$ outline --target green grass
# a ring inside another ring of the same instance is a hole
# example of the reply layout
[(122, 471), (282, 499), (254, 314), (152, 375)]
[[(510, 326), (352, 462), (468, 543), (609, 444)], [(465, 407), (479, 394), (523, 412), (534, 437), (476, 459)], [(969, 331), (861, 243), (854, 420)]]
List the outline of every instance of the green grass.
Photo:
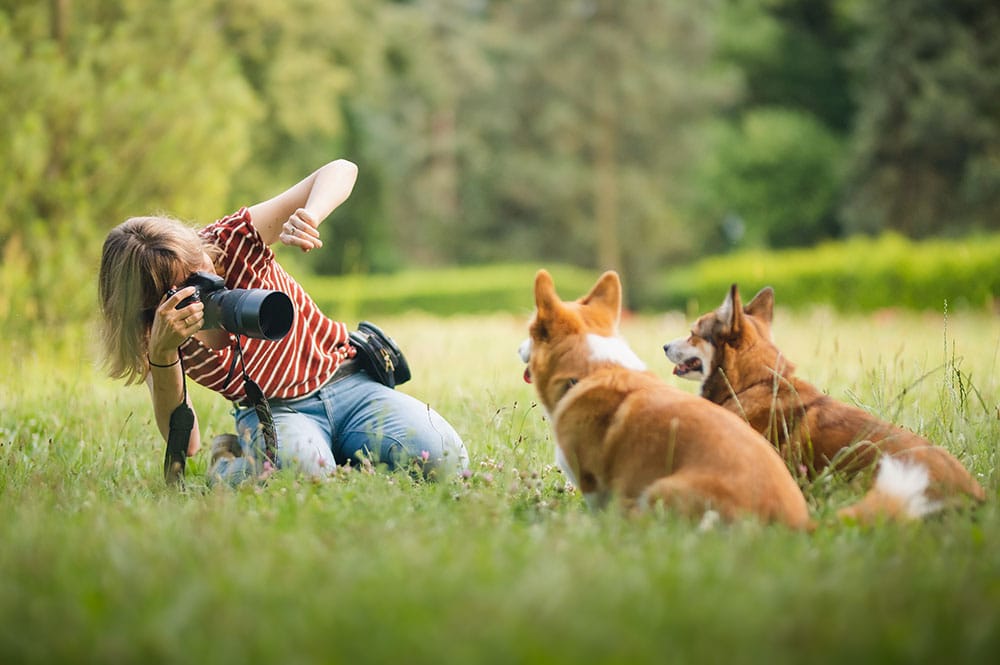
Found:
[[(91, 366), (91, 335), (74, 328), (46, 344), (12, 341), (0, 361), (0, 617), (0, 661), (14, 663), (100, 662), (313, 663), (798, 663), (987, 662), (1000, 651), (1000, 524), (997, 465), (1000, 322), (987, 314), (847, 316), (822, 309), (795, 314), (778, 309), (775, 335), (802, 375), (835, 395), (920, 431), (956, 453), (986, 486), (990, 501), (975, 512), (937, 516), (923, 523), (867, 529), (837, 523), (833, 512), (859, 495), (863, 488), (836, 479), (805, 488), (820, 528), (808, 535), (747, 522), (704, 530), (666, 514), (627, 521), (612, 512), (592, 515), (552, 464), (552, 437), (515, 353), (529, 313), (441, 318), (413, 315), (376, 319), (406, 348), (415, 376), (403, 389), (433, 404), (464, 434), (472, 456), (472, 477), (435, 484), (414, 483), (405, 475), (346, 473), (316, 484), (278, 473), (265, 487), (210, 491), (204, 487), (205, 452), (191, 460), (187, 492), (169, 491), (161, 481), (163, 445), (154, 431), (145, 387), (126, 388), (105, 379)], [(623, 328), (634, 349), (666, 380), (693, 392), (696, 386), (673, 379), (659, 346), (687, 330), (683, 316), (630, 317)], [(206, 438), (232, 428), (224, 402), (196, 388), (194, 395)]]

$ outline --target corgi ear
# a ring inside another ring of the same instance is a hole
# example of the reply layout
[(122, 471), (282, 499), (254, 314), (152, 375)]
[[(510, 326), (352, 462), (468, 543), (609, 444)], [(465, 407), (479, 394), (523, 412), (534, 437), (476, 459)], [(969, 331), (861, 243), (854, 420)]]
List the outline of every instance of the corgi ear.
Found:
[(723, 303), (716, 311), (716, 315), (724, 330), (729, 333), (734, 333), (738, 331), (742, 322), (743, 310), (737, 284), (733, 283)]
[(588, 294), (579, 300), (580, 304), (602, 306), (615, 314), (616, 320), (620, 316), (621, 300), (621, 281), (616, 271), (607, 271), (601, 276)]
[(772, 288), (768, 286), (761, 289), (754, 297), (744, 308), (744, 312), (769, 324), (771, 323), (773, 318), (774, 296), (774, 292)]
[(534, 289), (537, 319), (545, 319), (550, 318), (557, 304), (561, 301), (555, 289), (554, 282), (551, 276), (545, 269), (537, 271)]

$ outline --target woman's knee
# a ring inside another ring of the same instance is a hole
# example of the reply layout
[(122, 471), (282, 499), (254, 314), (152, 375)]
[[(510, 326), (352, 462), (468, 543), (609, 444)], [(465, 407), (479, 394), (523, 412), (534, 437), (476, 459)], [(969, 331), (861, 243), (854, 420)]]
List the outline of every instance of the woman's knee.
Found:
[(436, 475), (452, 473), (457, 473), (468, 468), (469, 462), (468, 454), (464, 443), (455, 429), (441, 416), (432, 410), (428, 409), (428, 425), (416, 438), (416, 444), (419, 448), (420, 462), (426, 474), (433, 471)]
[(422, 414), (406, 423), (399, 429), (384, 428), (370, 439), (378, 453), (378, 460), (393, 469), (411, 467), (420, 471), (425, 478), (440, 479), (468, 468), (468, 456), (464, 443), (454, 428), (442, 416), (425, 406)]
[[(277, 439), (277, 459), (280, 468), (292, 468), (302, 473), (313, 476), (323, 476), (333, 472), (336, 466), (329, 439), (321, 427), (307, 415), (294, 411), (275, 408), (272, 413)], [(245, 456), (263, 461), (265, 453), (265, 445), (261, 426), (255, 413), (237, 415), (236, 423), (241, 445), (245, 451)]]
[(299, 414), (293, 414), (294, 417), (275, 415), (275, 422), (278, 444), (277, 451), (280, 468), (292, 468), (301, 473), (316, 477), (328, 475), (335, 470), (336, 464), (328, 438), (322, 430), (307, 417)]

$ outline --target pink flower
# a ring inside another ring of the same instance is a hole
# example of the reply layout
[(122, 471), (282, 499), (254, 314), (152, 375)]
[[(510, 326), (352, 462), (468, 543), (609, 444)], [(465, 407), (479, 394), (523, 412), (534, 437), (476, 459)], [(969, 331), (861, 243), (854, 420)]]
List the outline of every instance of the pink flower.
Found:
[(420, 455), (422, 460), (426, 463), (429, 459), (430, 455), (429, 451), (425, 450), (422, 450)]
[(262, 471), (258, 478), (261, 480), (265, 480), (276, 471), (276, 467), (272, 464), (270, 460), (265, 459), (262, 466)]

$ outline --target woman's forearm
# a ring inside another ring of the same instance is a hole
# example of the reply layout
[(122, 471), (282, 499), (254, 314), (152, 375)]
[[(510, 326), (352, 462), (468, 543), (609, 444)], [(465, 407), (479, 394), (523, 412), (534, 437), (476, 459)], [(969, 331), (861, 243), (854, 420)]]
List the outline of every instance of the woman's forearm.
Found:
[(358, 170), (357, 165), (347, 160), (339, 159), (328, 163), (282, 193), (270, 199), (249, 207), (252, 221), (265, 244), (270, 245), (279, 240), (283, 225), (302, 208), (311, 220), (312, 234), (316, 235), (315, 227), (350, 196), (357, 178)]
[(302, 206), (313, 217), (318, 221), (322, 221), (334, 210), (347, 200), (351, 193), (357, 178), (358, 168), (354, 163), (344, 159), (339, 159), (327, 164), (313, 174), (313, 181), (307, 199)]
[[(176, 408), (184, 401), (184, 380), (181, 366), (176, 357), (172, 360), (167, 359), (161, 360), (151, 356), (150, 360), (151, 364), (149, 373), (146, 381), (149, 388), (157, 427), (166, 442), (169, 437), (171, 416)], [(200, 433), (196, 416), (190, 436), (187, 449), (188, 456), (194, 455), (200, 447)]]

